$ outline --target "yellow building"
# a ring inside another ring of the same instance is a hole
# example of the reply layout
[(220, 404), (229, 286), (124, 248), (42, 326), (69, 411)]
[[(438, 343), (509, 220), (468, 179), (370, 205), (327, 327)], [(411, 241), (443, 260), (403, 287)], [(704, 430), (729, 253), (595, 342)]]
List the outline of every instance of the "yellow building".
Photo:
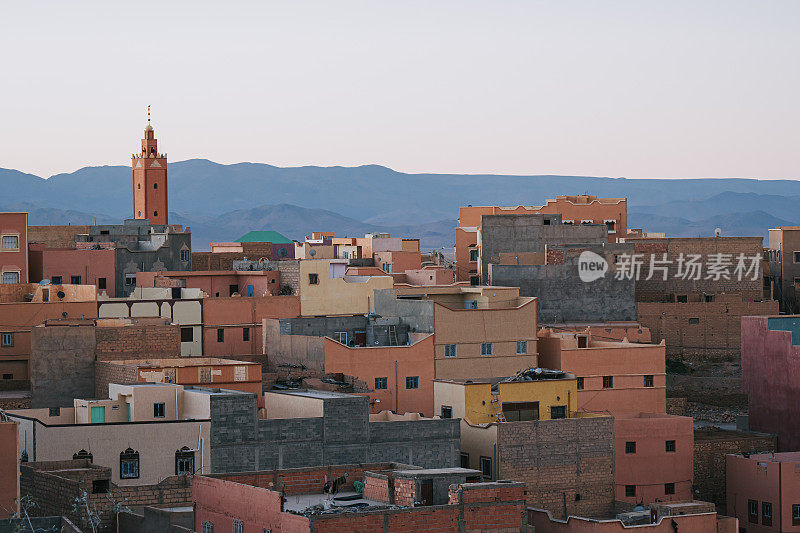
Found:
[(460, 418), (471, 424), (486, 424), (494, 422), (507, 422), (571, 418), (577, 410), (577, 381), (575, 376), (566, 372), (535, 368), (531, 368), (507, 378), (490, 378), (467, 380), (462, 379), (456, 380), (434, 379), (434, 412), (444, 417)]
[(300, 265), (300, 294), (301, 316), (341, 315), (364, 314), (371, 312), (374, 289), (392, 289), (394, 279), (390, 276), (346, 276), (347, 260), (301, 260)]

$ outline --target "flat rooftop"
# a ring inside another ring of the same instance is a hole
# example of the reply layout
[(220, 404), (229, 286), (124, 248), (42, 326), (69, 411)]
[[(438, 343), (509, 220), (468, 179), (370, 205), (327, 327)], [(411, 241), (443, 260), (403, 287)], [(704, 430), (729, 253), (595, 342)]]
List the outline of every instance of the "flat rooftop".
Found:
[(103, 361), (101, 362), (124, 366), (135, 366), (141, 368), (171, 367), (169, 368), (217, 365), (260, 365), (260, 363), (241, 361), (230, 359), (208, 357), (188, 358), (181, 358), (149, 359), (134, 359), (120, 360)]
[(763, 462), (774, 462), (778, 463), (783, 462), (800, 462), (800, 451), (796, 451), (792, 452), (767, 453), (757, 454), (751, 454), (748, 458)]
[(559, 370), (554, 370), (543, 368), (531, 368), (518, 372), (515, 376), (484, 378), (462, 379), (435, 379), (434, 381), (459, 384), (490, 384), (494, 385), (500, 383), (516, 383), (551, 380), (564, 380), (575, 379), (575, 375)]
[(354, 394), (349, 394), (330, 391), (304, 389), (300, 390), (271, 390), (266, 392), (265, 394), (279, 394), (310, 398), (319, 399), (349, 398), (353, 398)]
[(330, 495), (322, 493), (315, 493), (291, 495), (287, 495), (284, 505), (284, 511), (306, 515), (317, 514), (333, 514), (345, 512), (360, 512), (392, 508), (402, 508), (402, 506), (388, 504), (374, 500), (368, 499), (353, 491), (341, 491), (330, 501)]

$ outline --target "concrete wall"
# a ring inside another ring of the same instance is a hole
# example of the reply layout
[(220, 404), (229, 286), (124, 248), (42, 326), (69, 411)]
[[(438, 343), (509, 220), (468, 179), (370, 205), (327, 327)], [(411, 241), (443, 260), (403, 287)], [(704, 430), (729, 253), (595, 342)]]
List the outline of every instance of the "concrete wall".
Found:
[(95, 377), (94, 364), (96, 347), (95, 328), (91, 326), (42, 326), (32, 327), (30, 369), (31, 391), (31, 404), (32, 408), (45, 407), (72, 407), (74, 398), (93, 398), (95, 393)]
[[(578, 258), (582, 250), (573, 248), (565, 251), (561, 262), (553, 263), (549, 260), (547, 265), (533, 265), (523, 266), (491, 264), (489, 268), (489, 276), (488, 283), (492, 285), (520, 287), (520, 296), (537, 296), (539, 309), (539, 322), (544, 323), (633, 321), (637, 319), (633, 279), (616, 279), (611, 271), (603, 277), (590, 282), (581, 281), (578, 271)], [(609, 264), (613, 264), (614, 250), (625, 245), (609, 245), (603, 248), (593, 248), (597, 253), (608, 256)]]
[(459, 454), (459, 421), (452, 419), (442, 420), (436, 419), (409, 421), (369, 422), (367, 397), (334, 394), (332, 398), (326, 398), (322, 418), (257, 419), (255, 396), (243, 394), (234, 396), (216, 396), (211, 399), (212, 425), (211, 440), (213, 472), (238, 472), (265, 469), (382, 461), (409, 462), (424, 467), (444, 467), (457, 466)]
[(395, 289), (374, 290), (374, 304), (373, 309), (376, 314), (386, 317), (399, 317), (403, 323), (407, 324), (412, 332), (416, 332), (433, 333), (434, 329), (433, 316), (433, 301), (427, 300), (403, 299), (397, 299)]
[[(125, 283), (125, 274), (134, 274), (141, 271), (156, 271), (160, 270), (175, 271), (182, 271), (191, 270), (191, 235), (187, 229), (185, 233), (169, 233), (163, 245), (154, 249), (143, 249), (137, 246), (132, 246), (119, 243), (116, 248), (116, 296), (129, 296), (135, 287)], [(189, 251), (189, 260), (185, 261), (181, 260), (181, 250)]]

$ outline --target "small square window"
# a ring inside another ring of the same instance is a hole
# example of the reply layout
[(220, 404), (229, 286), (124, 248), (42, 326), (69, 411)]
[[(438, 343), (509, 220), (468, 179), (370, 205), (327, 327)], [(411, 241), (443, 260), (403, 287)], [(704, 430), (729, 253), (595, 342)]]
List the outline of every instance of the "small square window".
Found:
[(222, 328), (218, 328), (217, 331), (217, 342), (220, 343), (224, 342), (224, 329)]
[(689, 324), (695, 325), (699, 324), (700, 321), (699, 318), (689, 318), (688, 321)]
[(309, 284), (314, 285), (318, 284), (319, 282), (318, 274), (314, 273), (312, 273), (308, 275), (309, 279)]
[(566, 406), (551, 406), (550, 411), (551, 419), (566, 419)]
[(3, 284), (16, 284), (20, 282), (20, 273), (16, 271), (11, 272), (2, 272), (2, 280)]
[(673, 483), (665, 483), (664, 489), (665, 491), (665, 495), (674, 495), (675, 493), (675, 484)]
[(472, 262), (474, 262), (478, 261), (478, 255), (479, 257), (478, 250), (476, 249), (470, 249), (470, 259), (468, 259)]
[(62, 283), (62, 276), (52, 276), (51, 279), (51, 283), (55, 285), (61, 285)]
[(636, 495), (636, 486), (634, 485), (626, 485), (625, 488), (625, 496), (628, 497), (635, 497)]
[(14, 347), (14, 333), (12, 332), (0, 333), (0, 347)]
[(165, 405), (162, 401), (161, 403), (155, 403), (153, 404), (154, 408), (153, 414), (154, 418), (165, 418)]
[(492, 354), (492, 343), (481, 343), (481, 355), (484, 356), (491, 356)]
[(129, 273), (125, 274), (125, 285), (128, 286), (135, 286), (136, 284), (136, 274), (134, 273)]
[(627, 441), (625, 447), (625, 453), (628, 454), (635, 454), (636, 452), (636, 442), (634, 441)]
[(243, 342), (249, 342), (250, 338), (250, 328), (246, 327), (244, 327), (242, 331), (242, 338)]
[(604, 376), (603, 379), (603, 388), (613, 388), (613, 376)]
[(333, 337), (337, 342), (347, 345), (348, 340), (348, 336), (346, 331), (342, 331), (338, 332), (334, 332)]
[(714, 302), (715, 297), (716, 296), (712, 294), (710, 295), (706, 294), (708, 295), (704, 295), (704, 300), (707, 304), (708, 303)]
[(81, 276), (71, 276), (71, 284), (76, 285), (80, 285), (81, 283)]
[(98, 278), (98, 289), (103, 290), (107, 288), (107, 279), (105, 278)]
[(800, 263), (800, 251), (794, 251), (793, 254), (795, 263)]
[(452, 418), (452, 407), (450, 406), (443, 406), (445, 405), (441, 406), (441, 418), (445, 419), (445, 418), (449, 419)]
[(406, 389), (417, 389), (419, 386), (419, 377), (417, 376), (409, 376), (407, 377), (406, 378)]
[(517, 341), (516, 344), (516, 354), (521, 355), (526, 354), (528, 353), (527, 342), (528, 341)]
[(645, 388), (650, 388), (654, 387), (654, 376), (652, 375), (645, 375), (643, 380), (643, 384)]
[(470, 285), (473, 286), (479, 286), (480, 284), (480, 278), (477, 276), (471, 276), (470, 279)]
[(384, 390), (388, 389), (388, 378), (386, 377), (378, 377), (380, 378), (375, 378), (375, 387), (374, 385), (375, 390)]
[(445, 347), (445, 357), (451, 358), (452, 357), (456, 357), (456, 345), (454, 344), (446, 344)]
[(13, 378), (13, 374), (9, 373), (6, 373), (2, 374), (2, 379), (5, 380), (12, 380)]
[(665, 441), (665, 451), (668, 453), (672, 453), (676, 451), (676, 441), (674, 440), (669, 440)]
[(493, 473), (492, 470), (492, 462), (491, 458), (482, 456), (480, 459), (480, 469), (484, 477), (488, 478), (492, 478)]
[(576, 379), (577, 389), (580, 390), (584, 390), (584, 379), (583, 377), (579, 377)]
[(181, 342), (193, 342), (193, 328), (191, 327), (182, 327), (180, 330), (181, 338)]
[(2, 238), (2, 249), (9, 250), (14, 250), (19, 249), (19, 237), (15, 235), (4, 235)]
[(679, 303), (687, 303), (688, 301), (688, 296), (686, 295), (677, 295), (676, 298), (676, 302)]

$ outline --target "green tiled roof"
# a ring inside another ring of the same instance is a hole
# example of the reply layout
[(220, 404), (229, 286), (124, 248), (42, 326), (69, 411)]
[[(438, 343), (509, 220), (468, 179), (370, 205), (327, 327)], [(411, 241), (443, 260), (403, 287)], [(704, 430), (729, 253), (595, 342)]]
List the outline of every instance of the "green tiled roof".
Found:
[(233, 242), (269, 242), (275, 244), (288, 244), (294, 242), (276, 231), (250, 231)]

